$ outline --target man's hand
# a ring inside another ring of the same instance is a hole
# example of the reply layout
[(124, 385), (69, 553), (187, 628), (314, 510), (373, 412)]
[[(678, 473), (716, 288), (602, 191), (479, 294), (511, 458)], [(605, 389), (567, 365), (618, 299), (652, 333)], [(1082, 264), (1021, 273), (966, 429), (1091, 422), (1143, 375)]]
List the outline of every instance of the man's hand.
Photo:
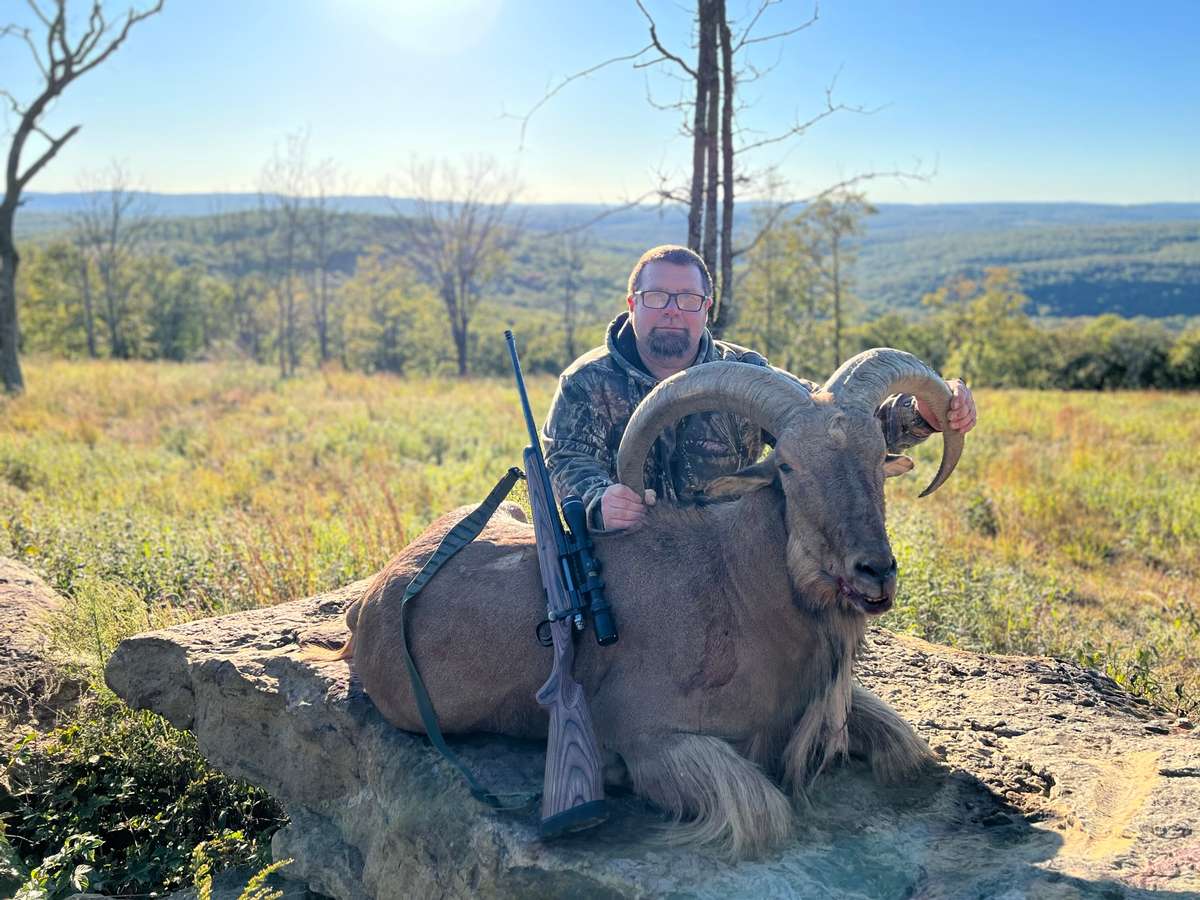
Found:
[(637, 493), (625, 485), (617, 483), (609, 486), (601, 496), (601, 515), (605, 531), (627, 529), (641, 524), (644, 518), (647, 506), (656, 504), (656, 496), (654, 490), (646, 490), (644, 500), (638, 497)]
[[(974, 428), (977, 420), (976, 407), (970, 390), (961, 379), (950, 379), (945, 383), (951, 388), (952, 396), (948, 415), (950, 427), (957, 432), (965, 433)], [(923, 418), (939, 431), (944, 430), (943, 426), (929, 408), (918, 400), (917, 408)]]

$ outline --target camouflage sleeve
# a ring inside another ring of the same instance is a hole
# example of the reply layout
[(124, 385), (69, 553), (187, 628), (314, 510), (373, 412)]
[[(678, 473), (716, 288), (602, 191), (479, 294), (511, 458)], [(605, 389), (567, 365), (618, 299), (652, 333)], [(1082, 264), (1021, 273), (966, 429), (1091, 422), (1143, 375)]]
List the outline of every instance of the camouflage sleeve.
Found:
[(574, 380), (564, 376), (560, 381), (542, 432), (542, 437), (547, 467), (555, 494), (559, 501), (572, 494), (579, 495), (585, 504), (589, 528), (603, 530), (599, 500), (605, 489), (615, 482), (615, 459), (609, 449), (607, 439), (610, 424), (604, 420), (601, 409)]
[(881, 404), (875, 413), (881, 425), (889, 452), (898, 453), (927, 439), (935, 430), (924, 418), (917, 409), (915, 396), (907, 394), (898, 394), (890, 397)]

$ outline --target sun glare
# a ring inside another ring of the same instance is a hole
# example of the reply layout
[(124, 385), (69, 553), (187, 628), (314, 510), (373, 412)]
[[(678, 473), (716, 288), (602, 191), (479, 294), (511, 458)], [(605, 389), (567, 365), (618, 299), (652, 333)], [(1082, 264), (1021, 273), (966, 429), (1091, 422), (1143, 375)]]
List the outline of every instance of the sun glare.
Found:
[(501, 0), (440, 0), (436, 4), (420, 0), (338, 0), (336, 7), (338, 14), (353, 17), (373, 32), (406, 51), (425, 56), (451, 56), (479, 45), (489, 33), (501, 10)]

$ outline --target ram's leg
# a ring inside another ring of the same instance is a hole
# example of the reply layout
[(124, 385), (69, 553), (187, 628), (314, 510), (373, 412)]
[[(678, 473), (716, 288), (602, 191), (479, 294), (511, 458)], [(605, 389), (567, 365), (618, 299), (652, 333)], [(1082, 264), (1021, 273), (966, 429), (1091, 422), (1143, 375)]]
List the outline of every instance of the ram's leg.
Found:
[(916, 774), (934, 758), (925, 741), (917, 735), (906, 721), (886, 703), (864, 688), (854, 684), (848, 725), (850, 754), (868, 759), (876, 779), (885, 782), (894, 782), (909, 778)]
[(642, 741), (634, 750), (622, 751), (636, 793), (646, 797), (674, 817), (678, 824), (667, 836), (672, 842), (713, 846), (732, 858), (752, 858), (788, 839), (794, 822), (791, 803), (757, 766), (738, 754), (728, 743), (718, 738), (691, 734), (673, 734), (656, 741)]

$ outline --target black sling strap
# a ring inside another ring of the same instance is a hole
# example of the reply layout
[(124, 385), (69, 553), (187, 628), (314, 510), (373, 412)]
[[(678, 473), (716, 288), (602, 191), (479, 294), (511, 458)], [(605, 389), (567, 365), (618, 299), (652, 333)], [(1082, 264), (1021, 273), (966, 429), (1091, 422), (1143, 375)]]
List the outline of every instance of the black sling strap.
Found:
[[(512, 467), (477, 508), (460, 521), (446, 534), (433, 554), (408, 585), (400, 604), (400, 630), (405, 662), (411, 681), (415, 700), (430, 742), (462, 775), (475, 799), (497, 810), (518, 810), (527, 808), (538, 799), (539, 794), (496, 794), (483, 788), (471, 772), (446, 743), (439, 727), (436, 712), (412, 656), (405, 627), (405, 607), (452, 556), (475, 539), (488, 522), (498, 506), (507, 496), (516, 482), (525, 476), (518, 467)], [(503, 801), (500, 797), (522, 798), (518, 801)]]

